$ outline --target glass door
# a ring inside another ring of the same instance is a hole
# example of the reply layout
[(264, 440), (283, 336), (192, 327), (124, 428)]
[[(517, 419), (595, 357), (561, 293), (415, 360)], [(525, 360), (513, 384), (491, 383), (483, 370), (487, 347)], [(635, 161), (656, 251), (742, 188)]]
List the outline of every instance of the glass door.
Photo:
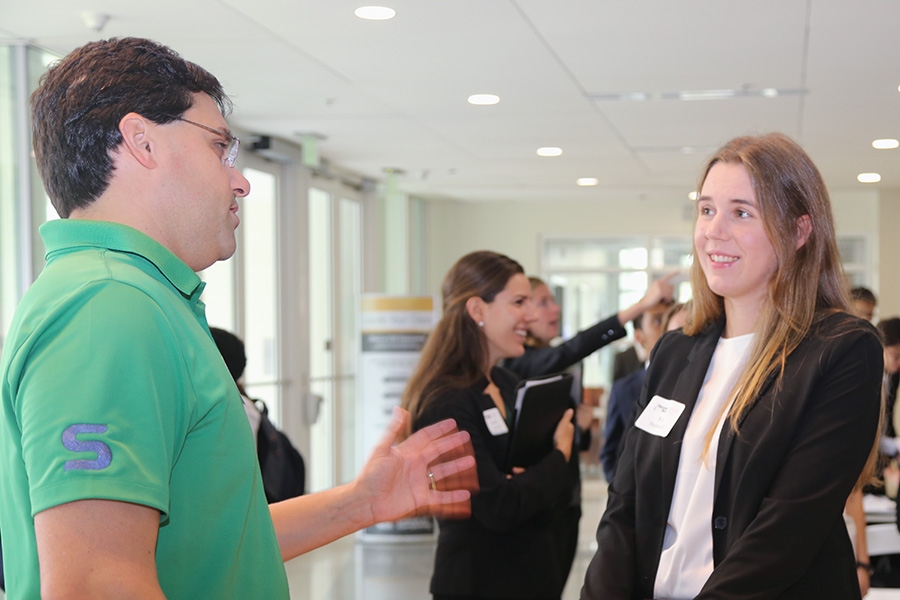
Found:
[(350, 197), (351, 191), (340, 188), (327, 190), (322, 187), (310, 187), (308, 199), (309, 263), (309, 327), (310, 393), (321, 398), (316, 422), (310, 427), (310, 453), (308, 468), (311, 491), (318, 491), (351, 480), (356, 472), (355, 456), (356, 440), (355, 415), (357, 362), (359, 338), (358, 314), (361, 294), (362, 260), (362, 207), (360, 201)]

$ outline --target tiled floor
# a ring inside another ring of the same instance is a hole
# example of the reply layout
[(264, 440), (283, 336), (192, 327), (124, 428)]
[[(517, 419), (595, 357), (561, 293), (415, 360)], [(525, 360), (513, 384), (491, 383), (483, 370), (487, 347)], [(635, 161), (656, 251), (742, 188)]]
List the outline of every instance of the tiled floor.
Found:
[[(337, 542), (289, 562), (286, 566), (291, 586), (293, 600), (429, 600), (428, 587), (432, 567), (434, 542), (400, 544), (396, 545), (358, 543), (352, 535)], [(595, 550), (594, 539), (596, 526), (606, 502), (606, 485), (602, 478), (586, 478), (583, 488), (583, 513), (577, 558), (563, 596), (563, 600), (573, 600), (579, 597), (581, 581)], [(873, 589), (864, 600), (900, 600), (900, 589)]]
[[(428, 588), (433, 562), (434, 542), (422, 542), (395, 544), (359, 543), (354, 536), (350, 536), (318, 550), (288, 562), (286, 566), (291, 586), (292, 598), (298, 600), (418, 600), (430, 598)], [(586, 479), (583, 491), (583, 513), (578, 552), (567, 587), (562, 600), (578, 599), (582, 577), (594, 552), (592, 545), (597, 523), (606, 501), (606, 484), (600, 479)]]

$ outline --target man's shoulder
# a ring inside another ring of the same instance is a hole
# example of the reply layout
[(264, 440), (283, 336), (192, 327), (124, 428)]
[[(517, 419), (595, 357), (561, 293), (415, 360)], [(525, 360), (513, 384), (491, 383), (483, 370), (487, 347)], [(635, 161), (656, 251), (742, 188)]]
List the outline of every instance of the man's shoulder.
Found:
[(612, 389), (621, 388), (629, 388), (635, 385), (641, 385), (646, 375), (646, 368), (643, 367), (638, 370), (627, 375), (614, 382)]

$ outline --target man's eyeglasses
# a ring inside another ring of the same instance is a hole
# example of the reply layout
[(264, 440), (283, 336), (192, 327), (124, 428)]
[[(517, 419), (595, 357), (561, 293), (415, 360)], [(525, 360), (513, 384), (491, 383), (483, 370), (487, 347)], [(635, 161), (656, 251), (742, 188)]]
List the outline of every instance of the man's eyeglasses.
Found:
[(238, 154), (240, 143), (239, 139), (226, 131), (218, 129), (181, 117), (177, 117), (178, 120), (188, 123), (203, 129), (221, 136), (228, 140), (229, 144), (221, 159), (223, 164), (233, 168)]

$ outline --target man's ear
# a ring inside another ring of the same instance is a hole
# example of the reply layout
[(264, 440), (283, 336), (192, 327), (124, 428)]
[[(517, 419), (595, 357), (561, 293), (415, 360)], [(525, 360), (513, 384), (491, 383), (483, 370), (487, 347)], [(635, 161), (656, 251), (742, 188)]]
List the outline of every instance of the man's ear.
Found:
[(118, 151), (129, 155), (146, 168), (151, 169), (157, 166), (155, 151), (156, 151), (155, 127), (145, 117), (133, 112), (125, 115), (119, 122), (119, 129), (124, 139)]
[(810, 215), (802, 215), (797, 221), (797, 228), (795, 249), (799, 250), (806, 242), (811, 234), (812, 226)]
[(478, 296), (474, 296), (467, 299), (466, 304), (465, 304), (467, 312), (476, 324), (484, 322), (485, 303), (483, 299)]

